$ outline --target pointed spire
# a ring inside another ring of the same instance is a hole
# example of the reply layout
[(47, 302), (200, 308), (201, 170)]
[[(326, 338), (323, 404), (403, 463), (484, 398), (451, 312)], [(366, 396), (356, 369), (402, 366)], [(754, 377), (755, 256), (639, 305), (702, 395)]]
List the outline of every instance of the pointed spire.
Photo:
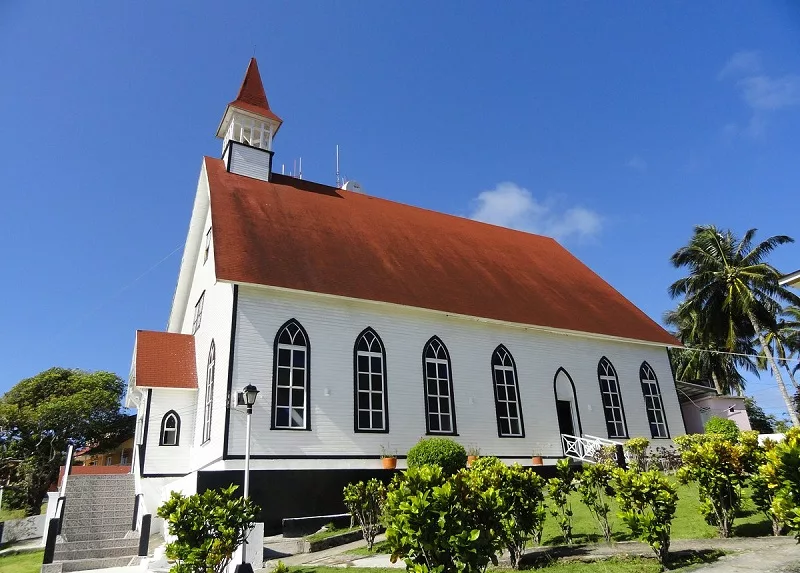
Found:
[(265, 116), (279, 122), (283, 121), (271, 111), (265, 92), (258, 68), (257, 62), (255, 58), (251, 58), (244, 78), (236, 99), (228, 105), (239, 108), (245, 111)]

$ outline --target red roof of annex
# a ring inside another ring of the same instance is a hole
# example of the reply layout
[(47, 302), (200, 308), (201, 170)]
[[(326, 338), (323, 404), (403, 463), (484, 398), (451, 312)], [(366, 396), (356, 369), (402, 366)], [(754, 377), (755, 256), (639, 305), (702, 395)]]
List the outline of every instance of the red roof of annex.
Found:
[(197, 382), (194, 335), (174, 333), (137, 330), (135, 357), (135, 382), (137, 387), (151, 387), (189, 389), (197, 389)]

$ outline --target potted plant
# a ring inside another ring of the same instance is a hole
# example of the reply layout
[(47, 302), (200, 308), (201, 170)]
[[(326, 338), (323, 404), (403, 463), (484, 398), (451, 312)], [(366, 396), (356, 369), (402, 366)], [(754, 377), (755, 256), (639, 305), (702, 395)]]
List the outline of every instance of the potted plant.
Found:
[(386, 447), (381, 446), (381, 458), (383, 469), (392, 470), (396, 468), (397, 460), (397, 454), (396, 450), (392, 450)]
[(480, 449), (475, 446), (469, 446), (467, 449), (467, 467), (470, 467), (472, 463), (480, 457)]
[(532, 456), (532, 465), (537, 466), (542, 466), (543, 464), (543, 458), (541, 454), (535, 451)]

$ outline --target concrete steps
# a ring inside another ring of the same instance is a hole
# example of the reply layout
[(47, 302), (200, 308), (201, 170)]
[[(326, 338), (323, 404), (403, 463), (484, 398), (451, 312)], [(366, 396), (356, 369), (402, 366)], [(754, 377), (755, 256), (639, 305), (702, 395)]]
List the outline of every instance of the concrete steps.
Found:
[(131, 531), (134, 506), (134, 476), (127, 474), (110, 475), (75, 475), (68, 478), (66, 493), (66, 501), (60, 538), (56, 544), (52, 570), (64, 573), (78, 571), (137, 565), (141, 559), (138, 555), (139, 539), (137, 533)]
[(71, 561), (63, 561), (61, 570), (65, 573), (79, 571), (117, 567), (134, 566), (139, 565), (141, 558), (137, 556), (132, 557), (116, 557), (104, 558), (82, 559)]

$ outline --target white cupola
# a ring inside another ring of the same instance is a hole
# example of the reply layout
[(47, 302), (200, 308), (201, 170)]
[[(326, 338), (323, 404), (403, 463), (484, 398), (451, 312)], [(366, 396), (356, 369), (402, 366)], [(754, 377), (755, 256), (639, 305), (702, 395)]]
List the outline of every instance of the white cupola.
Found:
[(272, 146), (274, 137), (282, 123), (281, 119), (271, 111), (258, 69), (256, 58), (251, 58), (243, 81), (236, 99), (229, 103), (217, 131), (217, 137), (224, 139), (222, 157), (229, 172), (268, 181), (270, 179), (273, 153)]

